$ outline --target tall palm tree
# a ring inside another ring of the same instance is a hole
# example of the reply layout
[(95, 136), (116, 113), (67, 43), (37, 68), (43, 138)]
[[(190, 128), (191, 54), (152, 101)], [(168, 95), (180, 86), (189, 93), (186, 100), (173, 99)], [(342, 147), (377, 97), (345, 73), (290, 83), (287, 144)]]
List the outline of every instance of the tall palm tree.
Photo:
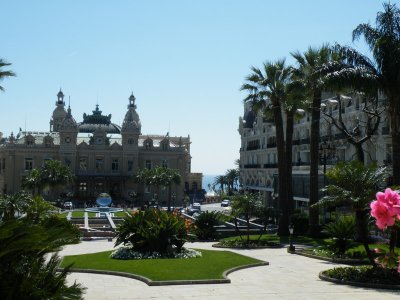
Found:
[[(11, 65), (11, 63), (7, 63), (7, 62), (0, 58), (0, 81), (7, 77), (15, 76), (17, 75), (13, 72), (9, 70), (4, 70), (3, 72), (2, 68), (6, 67)], [(0, 85), (0, 90), (3, 91), (4, 91), (4, 87)]]
[(350, 47), (338, 45), (336, 45), (334, 50), (339, 52), (342, 57), (342, 61), (329, 63), (321, 70), (328, 73), (324, 80), (333, 86), (335, 85), (339, 88), (344, 86), (348, 86), (356, 90), (375, 97), (377, 96), (378, 92), (383, 92), (386, 96), (391, 128), (392, 146), (393, 184), (400, 185), (400, 11), (396, 4), (384, 3), (383, 6), (384, 10), (377, 13), (376, 22), (375, 27), (366, 23), (358, 25), (353, 32), (353, 42), (363, 36), (372, 53), (372, 60)]
[(237, 169), (228, 169), (226, 172), (225, 176), (228, 188), (228, 194), (231, 195), (236, 186), (237, 188), (237, 183), (239, 179), (239, 173)]
[(215, 186), (213, 187), (220, 186), (220, 189), (223, 194), (224, 192), (224, 187), (227, 183), (226, 176), (222, 175), (219, 175), (214, 178), (213, 186)]
[[(321, 101), (321, 94), (323, 87), (323, 83), (321, 80), (321, 75), (318, 71), (322, 66), (330, 61), (331, 57), (328, 45), (324, 45), (319, 48), (314, 48), (310, 47), (306, 52), (302, 53), (298, 51), (290, 54), (296, 59), (297, 67), (294, 72), (296, 79), (304, 83), (306, 94), (310, 100), (311, 120), (310, 130), (311, 134), (310, 139), (310, 191), (309, 204), (310, 206), (319, 201), (318, 196), (319, 192), (318, 179), (319, 152)], [(316, 236), (319, 232), (319, 215), (317, 210), (310, 210), (309, 215), (309, 233)]]
[[(274, 62), (267, 62), (263, 64), (263, 69), (252, 67), (251, 69), (252, 73), (246, 77), (246, 83), (242, 85), (241, 90), (249, 91), (249, 95), (245, 98), (245, 102), (250, 102), (253, 110), (257, 112), (261, 111), (265, 114), (272, 114), (276, 128), (276, 133), (278, 160), (279, 198), (280, 208), (282, 212), (282, 216), (279, 222), (279, 234), (284, 235), (288, 233), (289, 217), (293, 209), (292, 192), (292, 178), (291, 174), (292, 164), (292, 159), (291, 154), (293, 131), (295, 106), (291, 94), (293, 88), (292, 83), (293, 68), (285, 64), (285, 59)], [(283, 116), (286, 112), (286, 135)]]

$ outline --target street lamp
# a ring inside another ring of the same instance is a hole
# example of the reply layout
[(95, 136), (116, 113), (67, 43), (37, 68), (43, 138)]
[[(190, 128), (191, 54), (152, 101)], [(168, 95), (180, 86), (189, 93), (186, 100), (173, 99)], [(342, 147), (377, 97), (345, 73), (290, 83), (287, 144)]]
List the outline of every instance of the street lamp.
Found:
[[(334, 158), (336, 154), (336, 148), (334, 144), (330, 142), (325, 141), (320, 144), (319, 150), (320, 158), (322, 159), (323, 167), (323, 185), (325, 189), (326, 183), (326, 170), (327, 160), (330, 159)], [(324, 214), (323, 219), (325, 224), (325, 208), (323, 212)]]
[(172, 196), (172, 206), (175, 210), (175, 202), (176, 196), (175, 192), (173, 192), (171, 198)]
[(293, 240), (294, 226), (295, 225), (291, 224), (289, 226), (289, 234), (290, 232), (289, 240), (290, 244), (288, 250), (288, 252), (292, 253), (295, 252), (295, 246), (293, 244)]

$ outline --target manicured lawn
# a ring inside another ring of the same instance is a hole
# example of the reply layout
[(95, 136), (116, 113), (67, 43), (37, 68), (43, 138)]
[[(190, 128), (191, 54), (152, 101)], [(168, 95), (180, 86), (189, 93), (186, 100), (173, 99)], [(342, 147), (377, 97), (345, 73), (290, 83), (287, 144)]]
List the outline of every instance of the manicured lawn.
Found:
[[(82, 211), (73, 211), (72, 213), (72, 217), (75, 218), (84, 218), (84, 213), (86, 212)], [(96, 213), (90, 212), (88, 212), (88, 217), (90, 218), (94, 218), (96, 217)]]
[(127, 216), (127, 212), (125, 211), (122, 211), (114, 213), (114, 216), (117, 217), (123, 217)]
[(255, 259), (227, 251), (198, 250), (202, 252), (202, 257), (187, 259), (162, 259), (128, 260), (119, 260), (109, 258), (111, 251), (64, 257), (61, 266), (65, 266), (73, 262), (73, 268), (102, 270), (106, 270), (123, 272), (140, 275), (148, 278), (154, 281), (173, 280), (189, 280), (212, 279), (223, 279), (222, 274), (225, 270), (244, 265), (259, 263), (260, 261)]

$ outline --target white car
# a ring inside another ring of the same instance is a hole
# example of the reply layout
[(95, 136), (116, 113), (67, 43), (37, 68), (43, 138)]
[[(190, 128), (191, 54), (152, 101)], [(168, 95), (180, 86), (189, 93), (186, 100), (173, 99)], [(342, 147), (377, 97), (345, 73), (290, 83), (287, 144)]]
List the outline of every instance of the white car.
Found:
[(68, 201), (69, 202), (64, 202), (64, 208), (67, 209), (73, 209), (73, 205), (72, 202)]
[(226, 199), (221, 202), (221, 207), (226, 207), (230, 206), (230, 200)]

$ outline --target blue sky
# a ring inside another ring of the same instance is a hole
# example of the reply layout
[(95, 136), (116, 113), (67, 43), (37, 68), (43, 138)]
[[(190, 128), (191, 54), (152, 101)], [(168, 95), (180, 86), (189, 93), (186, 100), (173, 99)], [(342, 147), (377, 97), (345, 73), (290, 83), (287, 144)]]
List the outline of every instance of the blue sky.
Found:
[(328, 42), (352, 45), (364, 52), (363, 42), (351, 43), (351, 32), (358, 24), (368, 22), (374, 24), (376, 13), (382, 9), (382, 2), (374, 0), (289, 0), (283, 1), (257, 0), (139, 1), (63, 0), (55, 1), (3, 0), (0, 6), (2, 16), (0, 57), (12, 63), (12, 70), (17, 73), (17, 77), (5, 80), (0, 83), (7, 91), (0, 93), (0, 131), (7, 136), (21, 127), (30, 130), (48, 130), (50, 117), (55, 106), (56, 94), (61, 87), (66, 96), (70, 96), (72, 113), (78, 122), (82, 120), (83, 113), (90, 113), (97, 103), (104, 114), (112, 114), (112, 121), (121, 124), (126, 111), (129, 96), (132, 90), (137, 99), (137, 108), (142, 124), (142, 134), (167, 134), (178, 136), (191, 136), (192, 171), (207, 174), (221, 174), (234, 166), (234, 161), (239, 158), (240, 137), (238, 133), (238, 118), (243, 112), (242, 99), (246, 96), (239, 89), (251, 66), (259, 66), (266, 60), (274, 60), (285, 57), (291, 64), (290, 51), (304, 51), (310, 46), (316, 47)]

